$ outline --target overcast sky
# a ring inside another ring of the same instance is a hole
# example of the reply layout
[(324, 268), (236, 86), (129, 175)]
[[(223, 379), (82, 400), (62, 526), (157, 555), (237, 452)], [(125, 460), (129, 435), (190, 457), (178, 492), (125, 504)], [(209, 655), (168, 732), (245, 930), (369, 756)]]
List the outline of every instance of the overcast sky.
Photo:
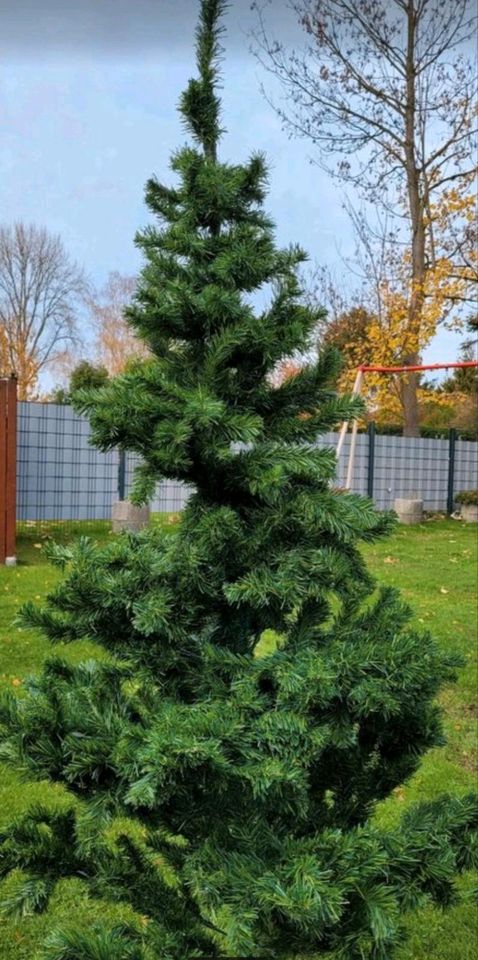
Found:
[[(167, 182), (169, 155), (186, 137), (176, 112), (177, 99), (194, 70), (194, 31), (199, 0), (0, 0), (0, 95), (1, 131), (0, 163), (1, 221), (31, 221), (61, 235), (71, 255), (81, 263), (98, 286), (112, 270), (134, 274), (140, 262), (133, 244), (134, 231), (148, 220), (143, 201), (143, 185), (152, 172)], [(351, 252), (350, 232), (338, 192), (311, 159), (312, 148), (304, 141), (290, 140), (260, 90), (261, 81), (271, 90), (273, 83), (251, 54), (249, 33), (255, 22), (250, 0), (231, 0), (225, 44), (223, 112), (227, 133), (222, 144), (222, 157), (236, 162), (246, 158), (251, 151), (263, 150), (270, 160), (271, 186), (267, 207), (276, 221), (279, 243), (300, 242), (314, 260), (344, 270), (340, 256)], [(301, 33), (285, 0), (273, 0), (270, 14), (276, 35), (300, 43)], [(429, 360), (455, 359), (460, 337), (442, 332), (426, 354)]]

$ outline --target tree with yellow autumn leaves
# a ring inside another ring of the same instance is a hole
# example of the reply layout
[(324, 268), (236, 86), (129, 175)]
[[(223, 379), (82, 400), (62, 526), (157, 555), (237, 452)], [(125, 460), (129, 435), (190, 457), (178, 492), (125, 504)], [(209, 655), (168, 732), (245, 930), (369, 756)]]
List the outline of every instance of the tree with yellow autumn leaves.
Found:
[(129, 363), (139, 358), (143, 358), (148, 354), (144, 344), (139, 341), (125, 320), (125, 310), (132, 301), (138, 279), (132, 275), (112, 271), (108, 275), (105, 283), (96, 288), (90, 283), (85, 298), (88, 322), (85, 324), (86, 342), (81, 342), (81, 351), (71, 350), (66, 352), (54, 366), (62, 381), (50, 394), (50, 399), (55, 402), (68, 403), (73, 390), (79, 385), (98, 386), (105, 377), (114, 377), (124, 372)]
[[(440, 324), (461, 325), (460, 305), (472, 298), (477, 273), (474, 192), (475, 176), (477, 70), (470, 40), (476, 30), (476, 8), (472, 0), (340, 0), (293, 0), (292, 6), (306, 35), (306, 45), (293, 51), (272, 36), (263, 7), (260, 14), (257, 42), (258, 57), (281, 82), (288, 95), (276, 109), (289, 132), (312, 141), (315, 149), (314, 159), (338, 182), (352, 188), (364, 207), (352, 216), (358, 237), (359, 255), (367, 267), (358, 305), (371, 314), (366, 360), (381, 364), (417, 364)], [(394, 381), (394, 395), (405, 435), (418, 435), (420, 375), (413, 373)], [(380, 394), (381, 384), (371, 384)]]
[[(341, 349), (345, 361), (340, 384), (345, 390), (352, 385), (358, 364), (394, 366), (417, 362), (442, 326), (457, 330), (463, 327), (477, 281), (477, 255), (475, 209), (476, 202), (470, 188), (469, 178), (464, 177), (457, 185), (444, 191), (435, 205), (431, 206), (426, 222), (427, 244), (423, 282), (423, 303), (414, 323), (410, 308), (413, 289), (410, 244), (402, 239), (399, 230), (390, 231), (386, 219), (373, 228), (364, 213), (347, 206), (356, 239), (354, 265), (361, 280), (361, 286), (353, 292), (351, 302), (335, 293), (335, 311), (339, 300), (341, 307), (322, 331), (323, 339)], [(368, 374), (366, 387), (373, 406), (372, 411), (379, 421), (397, 424), (406, 420), (406, 377), (385, 378), (378, 374)], [(431, 404), (429, 387), (419, 381), (417, 388), (418, 421), (424, 422)], [(444, 390), (434, 394), (432, 407), (441, 404), (453, 418), (457, 396), (451, 401)]]
[(89, 296), (88, 303), (94, 338), (93, 350), (95, 362), (101, 363), (112, 377), (123, 373), (128, 363), (135, 358), (145, 357), (147, 353), (145, 345), (138, 339), (125, 319), (124, 312), (131, 302), (137, 286), (137, 277), (130, 275), (125, 275), (113, 270), (109, 275), (103, 287)]

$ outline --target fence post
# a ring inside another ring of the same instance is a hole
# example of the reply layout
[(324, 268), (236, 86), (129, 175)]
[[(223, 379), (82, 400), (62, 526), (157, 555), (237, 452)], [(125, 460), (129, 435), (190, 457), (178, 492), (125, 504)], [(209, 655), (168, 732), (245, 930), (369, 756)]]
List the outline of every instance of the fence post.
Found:
[(455, 428), (449, 428), (449, 435), (448, 462), (447, 502), (447, 512), (449, 516), (453, 513), (454, 501), (454, 484), (455, 462), (455, 456), (457, 432)]
[(125, 500), (126, 472), (126, 454), (124, 449), (119, 449), (118, 474), (118, 497), (121, 502)]
[(375, 443), (376, 429), (375, 422), (371, 421), (368, 425), (367, 431), (368, 433), (368, 449), (367, 492), (368, 498), (373, 498), (374, 486), (374, 475), (375, 453)]
[(4, 564), (6, 556), (6, 531), (5, 527), (6, 507), (6, 442), (7, 420), (7, 381), (0, 378), (0, 563)]
[(17, 385), (16, 378), (13, 374), (9, 379), (0, 379), (0, 562), (9, 565), (15, 565), (16, 561), (16, 481), (17, 431)]

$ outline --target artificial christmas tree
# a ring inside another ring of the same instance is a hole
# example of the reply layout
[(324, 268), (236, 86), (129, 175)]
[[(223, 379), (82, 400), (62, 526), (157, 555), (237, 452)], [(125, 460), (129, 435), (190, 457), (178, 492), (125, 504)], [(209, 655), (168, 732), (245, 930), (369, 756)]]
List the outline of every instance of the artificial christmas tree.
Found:
[[(103, 548), (83, 540), (75, 547), (51, 551), (66, 573), (42, 610), (29, 605), (23, 616), (55, 642), (91, 638), (104, 648), (104, 656), (77, 667), (53, 657), (22, 699), (9, 699), (3, 706), (4, 754), (32, 775), (66, 784), (72, 799), (58, 810), (33, 809), (1, 836), (2, 873), (20, 865), (28, 875), (9, 906), (44, 909), (59, 878), (80, 877), (93, 897), (128, 904), (139, 918), (120, 925), (52, 932), (45, 954), (55, 960), (178, 960), (221, 956), (390, 958), (401, 935), (400, 916), (426, 897), (448, 903), (455, 874), (472, 862), (473, 800), (443, 800), (411, 811), (395, 831), (381, 832), (371, 820), (375, 805), (415, 770), (424, 751), (441, 740), (440, 719), (432, 700), (455, 666), (429, 638), (408, 628), (409, 612), (393, 590), (377, 591), (358, 550), (359, 543), (384, 535), (392, 524), (365, 499), (333, 489), (334, 453), (314, 446), (316, 436), (357, 411), (356, 400), (337, 397), (330, 385), (337, 372), (336, 356), (329, 352), (275, 389), (270, 376), (279, 360), (307, 347), (317, 317), (301, 303), (297, 267), (304, 258), (300, 249), (276, 250), (271, 223), (262, 210), (267, 170), (260, 155), (241, 167), (217, 159), (220, 124), (217, 78), (222, 0), (203, 0), (197, 39), (199, 79), (190, 82), (180, 108), (196, 143), (174, 155), (175, 188), (149, 181), (146, 200), (161, 224), (137, 236), (146, 260), (129, 321), (153, 354), (104, 388), (78, 400), (91, 419), (96, 444), (104, 450), (119, 446), (139, 453), (144, 461), (134, 490), (137, 501), (145, 500), (160, 477), (175, 477), (195, 487), (176, 532), (169, 536), (156, 529), (120, 537)], [(270, 305), (261, 312), (254, 311), (251, 293), (270, 284)], [(265, 630), (276, 631), (274, 649), (264, 647)]]

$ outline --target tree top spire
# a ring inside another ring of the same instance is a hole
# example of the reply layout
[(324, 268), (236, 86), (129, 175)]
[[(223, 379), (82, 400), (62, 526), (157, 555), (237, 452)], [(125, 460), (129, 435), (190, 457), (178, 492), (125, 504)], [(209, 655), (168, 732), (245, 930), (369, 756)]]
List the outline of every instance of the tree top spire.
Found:
[(180, 110), (184, 117), (188, 128), (196, 139), (202, 146), (205, 154), (214, 160), (216, 159), (217, 143), (223, 131), (219, 124), (220, 114), (220, 100), (216, 94), (222, 50), (220, 39), (225, 30), (220, 21), (228, 6), (226, 0), (201, 0), (198, 26), (196, 30), (196, 60), (199, 76), (190, 80), (180, 99)]

